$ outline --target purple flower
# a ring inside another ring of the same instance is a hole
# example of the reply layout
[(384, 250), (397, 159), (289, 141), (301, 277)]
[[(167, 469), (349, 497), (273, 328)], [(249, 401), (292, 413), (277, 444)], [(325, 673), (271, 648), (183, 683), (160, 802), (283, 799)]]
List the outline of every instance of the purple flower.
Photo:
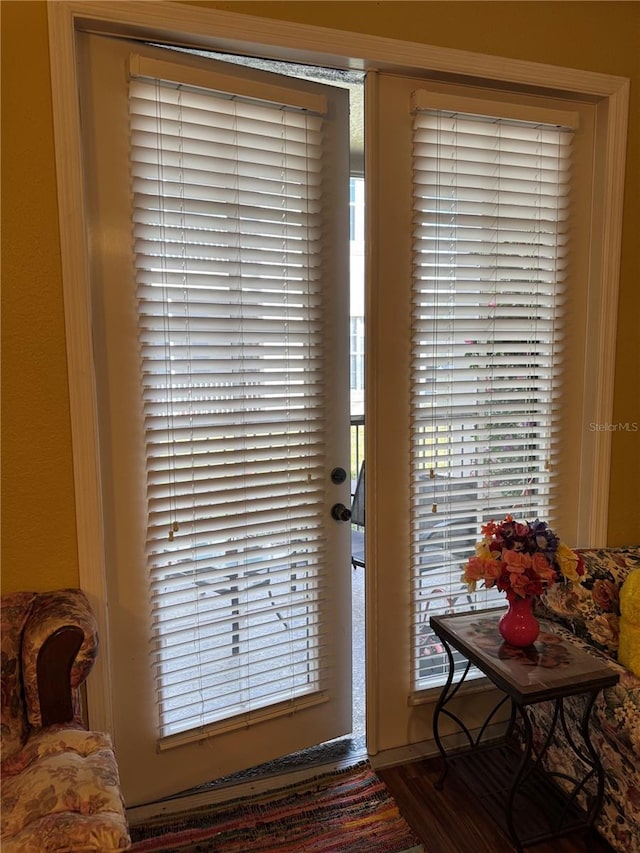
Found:
[(531, 553), (538, 551), (544, 554), (551, 564), (554, 562), (559, 543), (559, 537), (550, 529), (546, 523), (539, 520), (537, 520), (531, 525), (532, 549)]

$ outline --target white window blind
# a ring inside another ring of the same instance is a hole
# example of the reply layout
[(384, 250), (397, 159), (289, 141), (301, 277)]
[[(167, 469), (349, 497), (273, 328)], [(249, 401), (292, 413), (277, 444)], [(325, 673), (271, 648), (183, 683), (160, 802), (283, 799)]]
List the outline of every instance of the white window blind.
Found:
[(324, 548), (317, 521), (323, 506), (323, 368), (319, 342), (322, 335), (320, 229), (323, 115), (271, 101), (240, 97), (153, 79), (133, 78), (130, 87), (131, 157), (135, 254), (145, 428), (148, 510), (147, 557), (154, 630), (152, 654), (162, 737), (236, 719), (244, 723), (299, 702), (320, 701), (323, 643), (319, 616), (324, 578)]
[(414, 103), (413, 178), (414, 229), (413, 233), (412, 506), (414, 689), (425, 689), (443, 683), (447, 670), (446, 658), (428, 624), (432, 614), (500, 605), (502, 597), (480, 590), (471, 597), (461, 579), (463, 562), (472, 554), (483, 522), (511, 513), (516, 517), (553, 521), (557, 486), (554, 468), (560, 424), (558, 399), (562, 368), (562, 304), (566, 262), (571, 138), (570, 115), (548, 115), (537, 121), (509, 118), (509, 105), (487, 104), (458, 112), (443, 109), (425, 93), (416, 93)]

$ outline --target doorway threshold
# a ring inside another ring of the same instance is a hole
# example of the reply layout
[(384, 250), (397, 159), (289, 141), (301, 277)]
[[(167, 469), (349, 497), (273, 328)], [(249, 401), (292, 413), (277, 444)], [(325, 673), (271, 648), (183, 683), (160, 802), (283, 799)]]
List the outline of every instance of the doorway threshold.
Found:
[(212, 804), (242, 798), (253, 794), (287, 786), (323, 773), (349, 768), (368, 759), (364, 735), (348, 735), (283, 757), (195, 787), (154, 802), (127, 809), (127, 819), (131, 826), (156, 816), (177, 813)]
[(331, 765), (337, 768), (351, 765), (367, 758), (366, 746), (364, 736), (355, 737), (351, 736), (345, 736), (307, 749), (284, 756), (274, 760), (213, 781), (201, 787), (213, 789), (228, 787), (252, 780), (262, 780), (270, 777), (281, 776), (294, 772), (326, 765)]

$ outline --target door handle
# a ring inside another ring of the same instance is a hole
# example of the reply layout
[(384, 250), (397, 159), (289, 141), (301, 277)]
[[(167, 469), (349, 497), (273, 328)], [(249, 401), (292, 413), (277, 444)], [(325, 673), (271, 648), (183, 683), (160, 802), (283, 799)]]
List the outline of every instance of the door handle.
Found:
[(350, 521), (351, 517), (351, 510), (342, 503), (337, 503), (332, 506), (331, 511), (331, 515), (336, 521), (346, 522)]

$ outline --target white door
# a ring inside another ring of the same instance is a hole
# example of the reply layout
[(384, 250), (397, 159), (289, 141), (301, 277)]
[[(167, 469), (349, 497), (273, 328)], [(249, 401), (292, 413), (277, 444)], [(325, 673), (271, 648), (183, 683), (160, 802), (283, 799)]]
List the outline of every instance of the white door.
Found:
[(79, 42), (92, 312), (108, 582), (109, 638), (115, 740), (126, 803), (141, 804), (351, 731), (351, 658), (349, 525), (333, 519), (332, 506), (349, 503), (348, 238), (348, 107), (346, 91), (119, 40), (86, 35)]
[[(373, 564), (377, 600), (385, 604), (371, 610), (370, 633), (376, 643), (367, 651), (380, 676), (369, 682), (368, 703), (378, 751), (431, 741), (434, 705), (448, 673), (448, 659), (428, 626), (431, 615), (499, 605), (495, 590), (478, 589), (472, 598), (460, 577), (486, 520), (506, 516), (546, 519), (570, 541), (576, 541), (580, 500), (580, 456), (584, 430), (574, 411), (583, 411), (582, 385), (571, 373), (582, 361), (585, 327), (592, 187), (588, 178), (593, 156), (593, 105), (566, 98), (508, 92), (380, 72), (367, 75), (365, 95), (370, 128), (366, 149), (385, 168), (368, 170), (377, 204), (368, 235), (372, 281), (368, 322), (367, 409), (368, 465), (375, 476), (367, 506), (367, 530), (375, 531)], [(459, 702), (470, 728), (481, 725), (495, 698), (481, 689), (460, 695)], [(583, 176), (569, 183), (567, 174)]]

